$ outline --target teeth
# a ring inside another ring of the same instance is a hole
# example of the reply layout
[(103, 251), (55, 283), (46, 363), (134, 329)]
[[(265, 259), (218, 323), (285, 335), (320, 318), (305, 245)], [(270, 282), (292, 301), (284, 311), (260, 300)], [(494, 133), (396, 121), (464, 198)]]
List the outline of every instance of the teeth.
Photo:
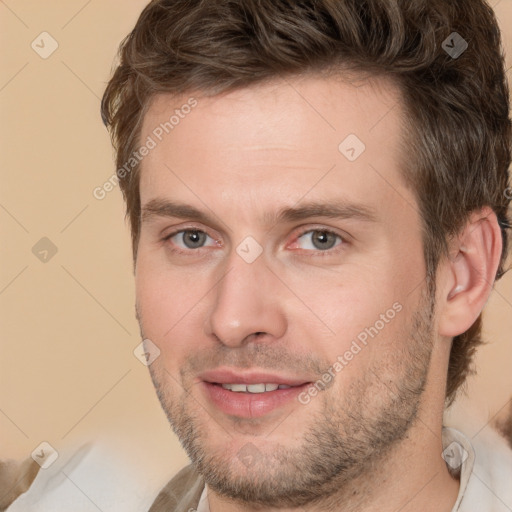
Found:
[(264, 392), (273, 391), (279, 389), (286, 389), (292, 387), (287, 385), (280, 385), (273, 383), (263, 383), (259, 384), (253, 384), (249, 385), (243, 384), (222, 384), (222, 388), (235, 392), (263, 393)]
[(247, 385), (247, 391), (251, 393), (263, 393), (266, 391), (266, 387), (265, 384), (250, 384), (252, 385)]
[(244, 384), (229, 384), (227, 385), (223, 385), (223, 387), (228, 386), (230, 386), (225, 389), (230, 389), (231, 391), (238, 392), (243, 392), (247, 391), (247, 386)]

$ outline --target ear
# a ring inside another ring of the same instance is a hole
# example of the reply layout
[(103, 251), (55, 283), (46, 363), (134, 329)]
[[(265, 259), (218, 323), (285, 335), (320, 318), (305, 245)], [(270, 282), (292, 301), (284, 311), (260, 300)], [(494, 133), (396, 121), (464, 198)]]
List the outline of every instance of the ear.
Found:
[(462, 334), (475, 322), (487, 301), (493, 286), (502, 251), (502, 241), (501, 232), (496, 215), (491, 208), (487, 207), (472, 213), (461, 233), (449, 243), (449, 257), (444, 259), (440, 263), (437, 286), (440, 293), (438, 297), (439, 325), (439, 332), (441, 336), (452, 337)]

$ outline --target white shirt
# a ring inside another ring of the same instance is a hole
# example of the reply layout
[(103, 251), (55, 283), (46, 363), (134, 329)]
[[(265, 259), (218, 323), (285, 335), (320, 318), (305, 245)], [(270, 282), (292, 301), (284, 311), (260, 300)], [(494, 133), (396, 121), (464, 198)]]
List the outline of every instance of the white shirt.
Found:
[(495, 432), (491, 430), (483, 435), (478, 435), (472, 443), (458, 430), (445, 428), (443, 432), (443, 445), (446, 449), (448, 444), (454, 441), (462, 445), (468, 456), (463, 463), (460, 478), (460, 488), (458, 498), (452, 512), (512, 512), (512, 453), (503, 439)]
[[(459, 494), (451, 512), (512, 512), (512, 452), (506, 445), (505, 441), (497, 434), (493, 432), (486, 433), (480, 441), (475, 441), (473, 446), (469, 439), (456, 429), (444, 427), (442, 435), (443, 449), (443, 457), (450, 468), (459, 474), (460, 482)], [(205, 486), (196, 512), (210, 512), (207, 494), (207, 486)]]

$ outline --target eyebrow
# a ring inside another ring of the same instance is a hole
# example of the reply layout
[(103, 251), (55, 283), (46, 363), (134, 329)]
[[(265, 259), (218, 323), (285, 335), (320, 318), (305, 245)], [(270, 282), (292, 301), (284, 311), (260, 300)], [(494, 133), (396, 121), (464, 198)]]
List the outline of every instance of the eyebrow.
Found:
[[(347, 202), (341, 199), (336, 201), (322, 202), (313, 202), (303, 203), (299, 206), (285, 207), (274, 213), (268, 213), (263, 216), (263, 223), (270, 226), (281, 223), (290, 223), (317, 217), (337, 219), (354, 219), (369, 222), (377, 222), (378, 218), (375, 210), (365, 205)], [(187, 219), (207, 224), (217, 224), (212, 215), (187, 204), (157, 198), (151, 200), (141, 208), (141, 222), (150, 222), (155, 218), (164, 217)]]

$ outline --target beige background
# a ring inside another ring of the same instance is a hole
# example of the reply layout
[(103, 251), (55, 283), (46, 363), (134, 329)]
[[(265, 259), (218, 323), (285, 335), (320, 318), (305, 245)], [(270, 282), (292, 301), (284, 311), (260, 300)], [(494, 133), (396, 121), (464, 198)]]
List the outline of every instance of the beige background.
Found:
[[(102, 438), (125, 466), (130, 467), (156, 490), (187, 461), (160, 408), (146, 369), (132, 353), (140, 340), (134, 313), (134, 297), (128, 228), (123, 219), (123, 204), (117, 188), (100, 201), (93, 197), (92, 190), (103, 183), (115, 172), (110, 142), (99, 115), (100, 100), (119, 43), (132, 27), (147, 0), (76, 0), (70, 1), (0, 0), (0, 45), (3, 49), (0, 70), (1, 161), (0, 218), (1, 225), (0, 280), (1, 333), (0, 358), (0, 457), (25, 458), (42, 440), (50, 443), (61, 453), (72, 451), (86, 441)], [(480, 350), (477, 361), (479, 376), (470, 381), (468, 401), (476, 408), (475, 434), (507, 403), (512, 393), (512, 341), (512, 272), (497, 285), (486, 311), (485, 334), (490, 343)], [(512, 62), (512, 0), (493, 1), (504, 32), (509, 68)], [(45, 60), (30, 47), (44, 30), (58, 42), (58, 49)], [(42, 237), (48, 237), (59, 251), (42, 263), (31, 250)]]

